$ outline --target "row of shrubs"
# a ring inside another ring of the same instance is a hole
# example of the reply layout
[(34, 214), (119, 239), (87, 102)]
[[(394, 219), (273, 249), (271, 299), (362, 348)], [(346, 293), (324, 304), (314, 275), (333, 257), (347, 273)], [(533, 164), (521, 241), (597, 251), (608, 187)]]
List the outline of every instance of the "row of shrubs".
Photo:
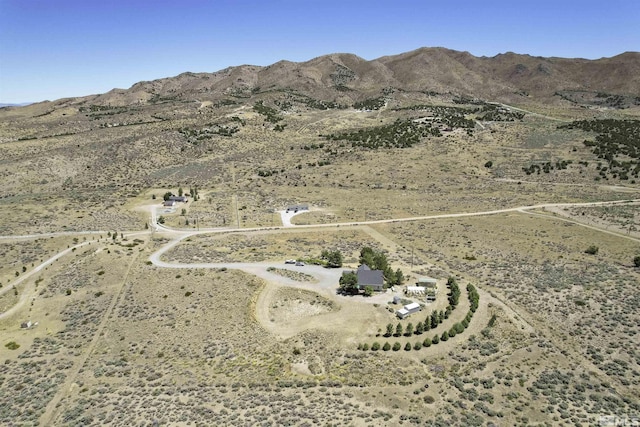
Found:
[[(474, 285), (468, 284), (467, 289), (468, 296), (470, 303), (470, 308), (467, 314), (463, 320), (454, 324), (448, 331), (444, 331), (441, 335), (436, 334), (432, 337), (427, 337), (421, 341), (416, 341), (413, 345), (409, 342), (404, 343), (404, 351), (420, 350), (424, 347), (430, 347), (455, 336), (464, 332), (468, 327), (473, 316), (479, 305), (479, 295)], [(358, 345), (358, 350), (369, 351), (367, 350), (376, 351), (380, 350), (387, 351), (391, 350), (398, 351), (403, 348), (401, 342), (395, 342), (392, 346), (388, 341), (382, 345), (376, 341), (370, 345), (367, 343), (362, 343)]]

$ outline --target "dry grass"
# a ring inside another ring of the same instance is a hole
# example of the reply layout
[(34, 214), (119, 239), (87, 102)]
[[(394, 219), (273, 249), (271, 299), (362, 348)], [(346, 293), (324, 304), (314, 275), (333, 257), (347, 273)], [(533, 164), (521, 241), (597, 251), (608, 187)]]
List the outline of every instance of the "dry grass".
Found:
[[(346, 264), (355, 266), (362, 245), (386, 251), (393, 265), (411, 276), (457, 277), (461, 284), (474, 283), (483, 294), (468, 331), (444, 343), (419, 350), (360, 351), (358, 343), (415, 342), (417, 337), (382, 338), (386, 324), (399, 322), (382, 295), (375, 304), (301, 289), (314, 283), (306, 274), (275, 271), (301, 286), (287, 289), (235, 270), (160, 269), (147, 264), (146, 257), (169, 241), (156, 235), (147, 246), (119, 233), (143, 229), (148, 217), (140, 205), (159, 204), (164, 192), (197, 185), (202, 198), (163, 215), (170, 227), (215, 227), (277, 226), (281, 219), (273, 212), (293, 203), (309, 203), (313, 211), (294, 217), (295, 224), (331, 223), (489, 210), (548, 202), (575, 202), (640, 198), (639, 184), (626, 183), (624, 192), (609, 187), (620, 182), (595, 182), (597, 160), (582, 144), (582, 133), (556, 130), (557, 121), (527, 115), (523, 122), (485, 124), (469, 136), (458, 130), (407, 149), (371, 151), (327, 141), (318, 134), (369, 127), (423, 114), (418, 111), (360, 113), (350, 110), (316, 111), (298, 108), (284, 116), (285, 132), (273, 132), (261, 116), (249, 113), (252, 103), (216, 107), (171, 103), (86, 114), (71, 106), (55, 112), (4, 113), (0, 118), (3, 162), (0, 196), (0, 235), (87, 230), (118, 231), (117, 240), (102, 236), (41, 272), (0, 298), (0, 311), (17, 303), (24, 290), (34, 294), (16, 315), (0, 321), (0, 424), (36, 425), (54, 395), (63, 397), (49, 424), (55, 425), (309, 425), (404, 425), (434, 423), (438, 425), (594, 425), (601, 414), (632, 415), (640, 412), (637, 294), (640, 273), (630, 262), (640, 251), (639, 242), (561, 221), (566, 218), (633, 234), (640, 224), (636, 207), (567, 209), (556, 219), (516, 213), (501, 215), (321, 229), (287, 230), (191, 236), (165, 255), (166, 260), (188, 262), (282, 262), (286, 259), (317, 257), (323, 249), (341, 249)], [(81, 235), (1, 242), (0, 285), (6, 286), (50, 256), (85, 237)], [(235, 115), (246, 121), (232, 137), (215, 136), (194, 142), (178, 131), (182, 128), (200, 129)], [(533, 162), (574, 160), (570, 169), (526, 176), (521, 170)], [(563, 119), (586, 118), (595, 112), (539, 105), (538, 112)], [(442, 333), (464, 317), (468, 304), (464, 293), (457, 311), (431, 334)], [(431, 310), (445, 308), (443, 291), (439, 301), (408, 321), (417, 322)], [(40, 322), (37, 328), (22, 331), (18, 324), (28, 319)], [(411, 94), (404, 93), (393, 102), (412, 103)], [(596, 256), (583, 252), (591, 245), (599, 246)], [(52, 135), (51, 129), (63, 129), (72, 135)], [(14, 351), (4, 345), (14, 340), (20, 347)], [(122, 126), (139, 120), (155, 123)], [(261, 178), (258, 171), (274, 172)]]

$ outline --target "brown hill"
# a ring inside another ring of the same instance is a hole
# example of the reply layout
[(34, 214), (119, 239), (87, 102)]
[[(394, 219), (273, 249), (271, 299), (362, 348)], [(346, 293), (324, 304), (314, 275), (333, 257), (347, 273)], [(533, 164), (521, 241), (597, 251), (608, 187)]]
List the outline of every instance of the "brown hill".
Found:
[[(116, 89), (101, 95), (76, 99), (98, 105), (124, 105), (154, 103), (170, 100), (191, 101), (219, 101), (229, 97), (247, 98), (256, 93), (277, 90), (293, 90), (316, 99), (337, 100), (346, 103), (380, 95), (381, 91), (390, 87), (404, 91), (437, 92), (493, 100), (511, 101), (515, 98), (547, 102), (552, 99), (561, 100), (553, 94), (572, 92), (606, 93), (634, 97), (640, 96), (640, 52), (627, 52), (614, 57), (595, 60), (537, 57), (508, 52), (491, 57), (476, 57), (469, 53), (440, 48), (422, 48), (409, 52), (368, 61), (353, 54), (329, 54), (303, 62), (280, 61), (266, 67), (247, 65), (231, 67), (212, 73), (184, 73), (174, 77), (136, 83), (128, 90)], [(65, 104), (74, 101), (65, 99)]]

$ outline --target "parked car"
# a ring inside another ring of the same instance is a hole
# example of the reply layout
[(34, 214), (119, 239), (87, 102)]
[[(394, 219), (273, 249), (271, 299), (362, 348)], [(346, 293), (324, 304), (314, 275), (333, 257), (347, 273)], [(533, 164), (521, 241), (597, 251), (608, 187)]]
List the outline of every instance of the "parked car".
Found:
[(296, 261), (292, 259), (287, 259), (286, 261), (285, 259), (285, 264), (296, 264)]
[(298, 261), (294, 264), (297, 266), (305, 266), (305, 263), (301, 261)]

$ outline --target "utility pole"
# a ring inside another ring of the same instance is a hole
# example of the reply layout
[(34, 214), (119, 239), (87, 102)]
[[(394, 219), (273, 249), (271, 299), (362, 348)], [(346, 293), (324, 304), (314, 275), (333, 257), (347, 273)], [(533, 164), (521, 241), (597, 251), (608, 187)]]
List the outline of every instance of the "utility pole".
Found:
[(413, 272), (414, 262), (414, 247), (412, 247), (411, 258), (411, 269)]
[(235, 206), (237, 221), (237, 228), (240, 228), (240, 222), (238, 206), (238, 198), (236, 193), (235, 196)]

